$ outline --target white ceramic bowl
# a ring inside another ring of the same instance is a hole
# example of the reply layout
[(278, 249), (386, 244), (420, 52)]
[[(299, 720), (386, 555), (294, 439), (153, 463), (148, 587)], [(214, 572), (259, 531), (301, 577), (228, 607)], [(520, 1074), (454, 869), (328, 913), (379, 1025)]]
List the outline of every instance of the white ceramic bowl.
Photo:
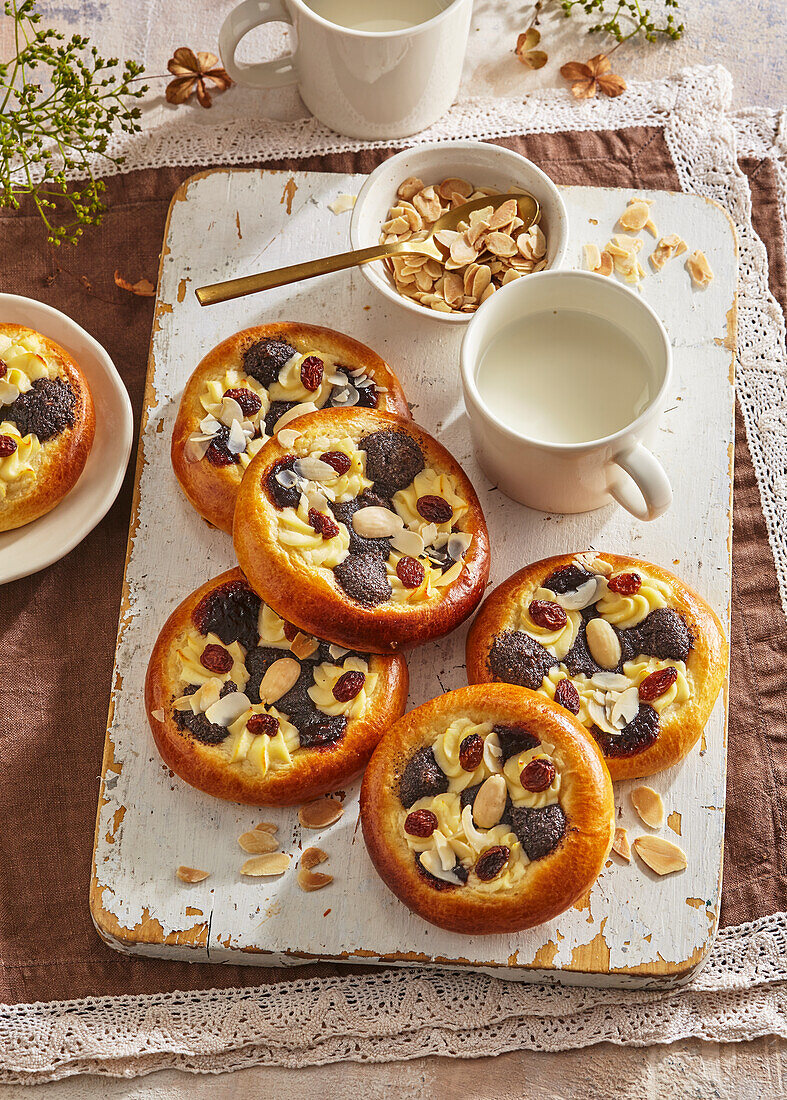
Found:
[(55, 341), (71, 354), (84, 372), (95, 404), (96, 424), (94, 442), (83, 472), (73, 489), (52, 511), (23, 527), (0, 533), (0, 585), (39, 571), (68, 554), (102, 519), (116, 498), (122, 484), (130, 454), (133, 436), (133, 416), (128, 393), (106, 350), (91, 336), (71, 319), (54, 308), (29, 298), (0, 293), (0, 319), (32, 328)]
[[(496, 187), (503, 193), (513, 187), (527, 190), (539, 201), (542, 211), (540, 224), (547, 238), (547, 270), (562, 265), (567, 246), (568, 224), (566, 209), (557, 187), (543, 171), (520, 154), (486, 142), (459, 140), (414, 146), (388, 159), (371, 173), (358, 194), (350, 225), (351, 248), (359, 249), (379, 243), (382, 226), (395, 202), (398, 187), (408, 176), (416, 176), (429, 185), (453, 176), (467, 179), (477, 187)], [(449, 324), (467, 324), (473, 314), (437, 312), (398, 293), (381, 260), (361, 266), (360, 270), (370, 284), (392, 301), (416, 314)]]

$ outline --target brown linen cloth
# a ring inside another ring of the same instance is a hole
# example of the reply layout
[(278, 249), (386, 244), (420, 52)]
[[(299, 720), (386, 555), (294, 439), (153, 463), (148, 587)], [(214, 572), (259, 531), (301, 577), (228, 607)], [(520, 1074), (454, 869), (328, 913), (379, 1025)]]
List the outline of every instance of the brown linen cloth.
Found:
[[(87, 902), (94, 822), (132, 491), (133, 462), (120, 496), (104, 521), (67, 557), (43, 572), (0, 589), (0, 743), (4, 757), (0, 777), (2, 886), (0, 890), (0, 1002), (11, 1003), (245, 985), (347, 971), (327, 964), (293, 970), (204, 965), (126, 958), (103, 945), (92, 927)], [(787, 783), (787, 722), (781, 705), (787, 686), (787, 635), (756, 482), (740, 421), (736, 451), (733, 634), (728, 806), (722, 923), (736, 923), (787, 908)], [(88, 230), (78, 248), (49, 249), (29, 203), (17, 212), (0, 212), (0, 289), (46, 301), (71, 316), (106, 346), (127, 385), (139, 424), (154, 302), (117, 289), (112, 279), (115, 268), (128, 279), (155, 278), (168, 204), (175, 189), (194, 169), (161, 169), (114, 177), (107, 181), (108, 212), (101, 228)], [(540, 163), (556, 181), (567, 184), (679, 189), (679, 181), (660, 128), (633, 128), (610, 132), (539, 135), (502, 141)], [(755, 193), (756, 226), (771, 248), (772, 290), (785, 302), (785, 274), (772, 181), (766, 167), (746, 164)], [(271, 164), (290, 169), (369, 172), (387, 153), (367, 151)]]

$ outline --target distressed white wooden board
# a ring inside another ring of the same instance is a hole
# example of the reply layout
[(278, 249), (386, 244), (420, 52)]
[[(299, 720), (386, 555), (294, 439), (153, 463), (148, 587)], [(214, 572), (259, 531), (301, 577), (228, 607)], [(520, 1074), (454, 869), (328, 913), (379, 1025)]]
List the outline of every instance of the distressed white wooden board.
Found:
[[(438, 930), (410, 913), (383, 887), (367, 856), (357, 821), (357, 782), (346, 793), (344, 818), (328, 831), (301, 837), (295, 809), (257, 810), (211, 799), (170, 774), (156, 753), (143, 710), (143, 681), (150, 647), (167, 615), (194, 587), (235, 563), (229, 538), (199, 520), (178, 489), (169, 463), (169, 440), (183, 384), (202, 354), (229, 334), (250, 324), (289, 319), (333, 326), (369, 343), (398, 370), (419, 422), (439, 437), (463, 464), (480, 494), (492, 536), (494, 584), (531, 559), (590, 546), (637, 555), (671, 567), (706, 596), (726, 623), (729, 613), (734, 317), (737, 264), (733, 231), (721, 209), (697, 197), (653, 192), (655, 220), (663, 233), (676, 232), (705, 252), (717, 277), (705, 292), (693, 291), (682, 260), (672, 261), (659, 276), (649, 273), (640, 291), (665, 321), (675, 352), (674, 390), (656, 446), (676, 490), (672, 510), (656, 522), (642, 525), (615, 506), (584, 516), (562, 517), (533, 512), (507, 499), (487, 482), (474, 461), (458, 381), (460, 330), (416, 317), (377, 296), (358, 272), (344, 273), (203, 310), (192, 292), (200, 284), (345, 248), (349, 215), (333, 216), (326, 205), (341, 193), (356, 193), (363, 178), (329, 174), (234, 170), (207, 173), (184, 184), (173, 203), (161, 267), (134, 520), (132, 526), (96, 836), (91, 906), (100, 935), (119, 950), (201, 961), (295, 965), (315, 957), (486, 968), (512, 978), (617, 985), (666, 984), (682, 980), (701, 962), (710, 946), (718, 918), (725, 795), (726, 697), (718, 701), (703, 741), (682, 764), (650, 780), (679, 818), (689, 868), (665, 879), (615, 859), (602, 874), (585, 904), (540, 927), (517, 935), (468, 938)], [(318, 893), (301, 893), (293, 869), (277, 881), (241, 879), (239, 834), (261, 819), (277, 820), (285, 851), (317, 842), (329, 852), (334, 884)], [(566, 188), (572, 239), (568, 262), (581, 267), (583, 242), (605, 243), (631, 191)], [(464, 683), (464, 628), (410, 655), (411, 706)], [(631, 782), (616, 785), (619, 820), (633, 835), (646, 831), (629, 806)], [(180, 863), (209, 870), (212, 876), (199, 885), (181, 885), (173, 874)]]

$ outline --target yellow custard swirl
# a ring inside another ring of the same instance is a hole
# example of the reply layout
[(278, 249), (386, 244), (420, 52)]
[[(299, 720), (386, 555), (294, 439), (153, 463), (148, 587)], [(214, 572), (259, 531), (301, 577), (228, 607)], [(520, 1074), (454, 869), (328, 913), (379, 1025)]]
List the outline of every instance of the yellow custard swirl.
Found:
[[(245, 665), (245, 649), (236, 641), (226, 646), (218, 636), (212, 633), (204, 636), (197, 631), (190, 631), (184, 643), (177, 651), (181, 681), (185, 684), (194, 684), (201, 685), (212, 679), (218, 679), (222, 684), (231, 679), (237, 686), (239, 690), (243, 691), (249, 678), (249, 674)], [(223, 674), (211, 671), (202, 664), (200, 659), (207, 645), (217, 645), (229, 652), (234, 662), (229, 671)]]
[[(308, 690), (308, 694), (320, 711), (331, 716), (344, 715), (350, 720), (358, 719), (365, 713), (375, 689), (379, 674), (370, 672), (367, 662), (357, 657), (348, 657), (341, 666), (324, 662), (314, 668), (314, 683)], [(354, 698), (345, 701), (337, 700), (333, 694), (333, 689), (340, 678), (348, 671), (358, 671), (364, 674), (364, 684), (360, 691)]]
[(40, 460), (41, 444), (35, 434), (29, 434), (22, 437), (15, 424), (9, 421), (2, 421), (0, 425), (0, 436), (9, 436), (16, 444), (16, 451), (4, 458), (0, 456), (0, 501), (4, 500), (12, 488), (25, 481), (29, 481), (34, 478)]
[(312, 527), (308, 520), (309, 504), (303, 493), (297, 510), (287, 506), (278, 515), (278, 540), (292, 554), (299, 557), (312, 566), (332, 569), (346, 558), (349, 551), (350, 535), (345, 525), (337, 522), (339, 532), (331, 538), (325, 538)]
[(468, 510), (467, 503), (457, 490), (456, 481), (450, 473), (441, 473), (430, 467), (427, 467), (419, 473), (408, 487), (396, 493), (393, 498), (394, 508), (408, 528), (421, 534), (432, 523), (418, 512), (417, 502), (420, 497), (429, 496), (440, 496), (452, 506), (452, 517), (446, 521), (435, 525), (438, 535), (445, 536), (440, 540), (435, 540), (433, 545), (442, 545), (454, 526), (460, 522)]
[[(230, 736), (221, 744), (221, 748), (229, 757), (229, 762), (233, 764), (246, 764), (261, 775), (280, 770), (290, 765), (293, 755), (300, 746), (298, 729), (288, 720), (288, 716), (273, 707), (255, 703), (228, 728)], [(273, 737), (263, 734), (252, 734), (248, 729), (248, 722), (251, 717), (258, 714), (271, 714), (279, 720), (279, 729)]]

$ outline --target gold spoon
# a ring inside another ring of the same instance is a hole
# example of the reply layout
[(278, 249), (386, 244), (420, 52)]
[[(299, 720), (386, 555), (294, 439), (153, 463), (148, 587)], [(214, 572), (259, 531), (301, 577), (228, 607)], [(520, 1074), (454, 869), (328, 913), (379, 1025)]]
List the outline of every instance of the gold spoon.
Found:
[(522, 232), (538, 221), (541, 213), (538, 201), (529, 193), (507, 193), (479, 198), (463, 204), (443, 214), (432, 226), (425, 238), (382, 244), (256, 274), (228, 280), (197, 288), (196, 295), (201, 305), (210, 305), (352, 267), (389, 256), (411, 254), (424, 255), (442, 262), (445, 258), (434, 239), (437, 233), (447, 230), (456, 230), (460, 221), (466, 220), (470, 212), (489, 206), (498, 207), (511, 198), (517, 201), (518, 215), (523, 221)]

